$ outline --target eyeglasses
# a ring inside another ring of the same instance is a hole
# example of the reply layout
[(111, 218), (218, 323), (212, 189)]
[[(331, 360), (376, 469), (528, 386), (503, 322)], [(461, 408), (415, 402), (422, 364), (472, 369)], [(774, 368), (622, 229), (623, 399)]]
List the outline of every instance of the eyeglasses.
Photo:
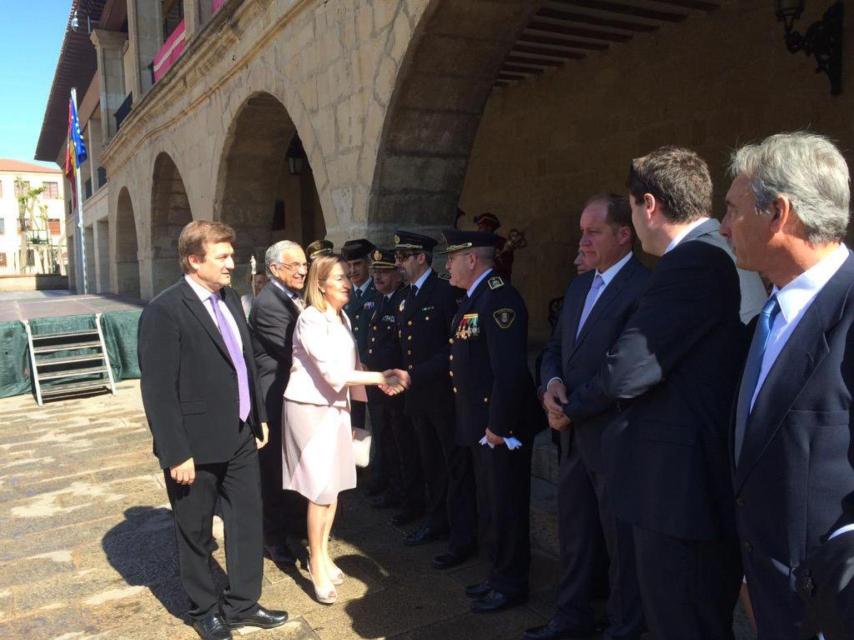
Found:
[(471, 254), (471, 251), (467, 251), (463, 252), (455, 252), (447, 254), (446, 262), (453, 262), (455, 258)]
[(403, 262), (409, 258), (417, 255), (417, 252), (413, 252), (395, 251), (394, 256), (396, 261)]
[(300, 270), (308, 270), (308, 262), (295, 262), (293, 263), (273, 263), (276, 265), (283, 267), (289, 271)]

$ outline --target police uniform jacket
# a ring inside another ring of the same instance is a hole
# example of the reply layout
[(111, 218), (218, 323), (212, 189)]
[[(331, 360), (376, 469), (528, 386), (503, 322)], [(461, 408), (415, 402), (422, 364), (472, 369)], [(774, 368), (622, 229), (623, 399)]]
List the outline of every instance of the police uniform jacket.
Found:
[[(402, 286), (388, 297), (378, 292), (374, 309), (367, 328), (367, 347), (363, 361), (366, 368), (372, 371), (382, 371), (402, 367), (402, 360), (396, 313), (401, 302), (405, 297), (408, 287)], [(381, 402), (392, 399), (399, 399), (387, 395), (375, 387), (367, 387), (369, 402)]]
[(407, 414), (412, 414), (438, 402), (451, 402), (451, 389), (448, 367), (449, 341), (451, 334), (451, 323), (457, 309), (459, 290), (454, 288), (433, 271), (427, 278), (414, 298), (409, 295), (410, 287), (404, 287), (405, 295), (399, 304), (397, 313), (403, 364), (411, 377), (412, 385), (405, 395)]
[(372, 279), (371, 279), (363, 294), (357, 299), (354, 286), (349, 302), (345, 305), (344, 310), (350, 320), (354, 336), (358, 347), (360, 358), (363, 359), (366, 352), (368, 339), (368, 328), (377, 300), (377, 292)]
[(480, 282), (470, 297), (463, 300), (453, 322), (453, 335), (450, 353), (450, 372), (454, 392), (457, 421), (456, 443), (464, 446), (476, 444), (484, 435), (487, 427), (500, 437), (514, 437), (524, 442), (529, 441), (543, 424), (542, 414), (537, 402), (535, 387), (527, 363), (527, 339), (528, 317), (526, 307), (519, 293), (500, 276), (491, 274)]

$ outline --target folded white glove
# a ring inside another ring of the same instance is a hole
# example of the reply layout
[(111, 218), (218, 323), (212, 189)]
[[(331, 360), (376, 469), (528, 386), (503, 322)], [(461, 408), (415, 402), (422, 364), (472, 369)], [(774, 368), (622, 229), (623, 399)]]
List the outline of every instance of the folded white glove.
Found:
[[(510, 437), (508, 438), (504, 438), (504, 444), (511, 450), (517, 449), (523, 445), (519, 440), (514, 437)], [(480, 439), (479, 444), (483, 445), (487, 445), (491, 448), (495, 448), (495, 445), (489, 443), (486, 436), (485, 436)]]

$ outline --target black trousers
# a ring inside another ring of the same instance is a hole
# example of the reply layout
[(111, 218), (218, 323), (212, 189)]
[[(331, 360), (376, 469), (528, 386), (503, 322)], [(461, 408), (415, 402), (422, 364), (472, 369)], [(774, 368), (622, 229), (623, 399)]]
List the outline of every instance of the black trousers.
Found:
[(366, 424), (367, 402), (355, 401), (355, 400), (351, 402), (350, 412), (351, 424), (352, 428), (359, 428), (364, 429)]
[(530, 483), (532, 448), (531, 443), (526, 443), (520, 448), (512, 451), (503, 445), (493, 447), (477, 444), (470, 447), (475, 470), (479, 501), (478, 508), (482, 529), (485, 535), (486, 551), (492, 565), (488, 579), (494, 589), (507, 595), (527, 594), (530, 559), (529, 523), (530, 519)]
[(284, 544), (287, 534), (305, 536), (306, 524), (307, 500), (296, 492), (283, 490), (282, 461), (282, 408), (283, 400), (281, 393), (277, 394), (271, 389), (266, 402), (269, 430), (269, 442), (259, 453), (263, 510), (263, 526), (264, 542), (269, 545)]
[[(190, 618), (201, 618), (219, 605), (227, 618), (253, 613), (261, 593), (263, 570), (262, 545), (262, 512), (258, 455), (253, 434), (247, 425), (241, 424), (241, 445), (228, 462), (197, 465), (195, 481), (190, 485), (179, 485), (172, 479), (168, 468), (163, 471), (176, 526), (180, 578), (191, 603)], [(218, 593), (211, 570), (212, 524), (218, 497), (221, 505), (225, 529), (225, 545), (228, 570), (228, 585), (222, 595)]]
[(437, 530), (449, 530), (449, 551), (456, 552), (475, 546), (477, 537), (477, 513), (474, 474), (469, 448), (455, 445), (455, 417), (452, 405), (438, 401), (423, 407), (420, 411), (410, 413), (418, 442), (418, 449), (427, 488), (426, 524)]
[(591, 603), (599, 570), (597, 558), (607, 550), (608, 561), (607, 568), (610, 591), (605, 610), (609, 621), (606, 637), (615, 639), (639, 639), (643, 628), (643, 611), (637, 579), (632, 526), (615, 518), (604, 474), (588, 470), (575, 440), (574, 430), (564, 434), (565, 458), (561, 461), (558, 500), (559, 534), (561, 557), (561, 569), (556, 620), (561, 627), (592, 627), (596, 621)]
[[(401, 500), (404, 509), (422, 509), (425, 501), (425, 489), (418, 452), (418, 444), (412, 423), (404, 413), (404, 399), (401, 395), (369, 402), (373, 438), (371, 443), (376, 443), (376, 458), (383, 462), (379, 466), (381, 476), (372, 475), (372, 482), (386, 485), (390, 493)], [(370, 465), (374, 468), (374, 459)]]
[(647, 623), (656, 640), (733, 640), (733, 612), (738, 596), (742, 577), (740, 554), (736, 540), (699, 541), (682, 539), (634, 526), (634, 537), (638, 576)]

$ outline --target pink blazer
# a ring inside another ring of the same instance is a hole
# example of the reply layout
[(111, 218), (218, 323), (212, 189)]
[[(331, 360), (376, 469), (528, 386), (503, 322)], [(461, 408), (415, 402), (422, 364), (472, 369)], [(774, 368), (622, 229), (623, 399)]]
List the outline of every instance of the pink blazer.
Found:
[(355, 342), (347, 315), (342, 313), (343, 323), (333, 320), (315, 307), (310, 306), (299, 315), (293, 335), (293, 358), (289, 381), (284, 394), (285, 399), (303, 403), (348, 408), (350, 393), (354, 400), (365, 400), (365, 389), (360, 386), (348, 387), (346, 383), (354, 371), (361, 368)]

